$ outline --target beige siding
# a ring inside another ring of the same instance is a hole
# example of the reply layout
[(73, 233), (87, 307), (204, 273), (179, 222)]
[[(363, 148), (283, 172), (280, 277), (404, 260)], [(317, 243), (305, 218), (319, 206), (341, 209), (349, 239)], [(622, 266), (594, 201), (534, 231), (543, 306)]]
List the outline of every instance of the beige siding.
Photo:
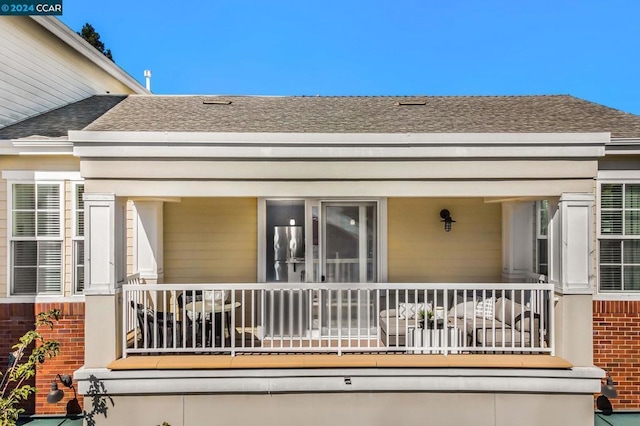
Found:
[(257, 200), (253, 198), (185, 198), (179, 203), (164, 203), (164, 281), (168, 283), (244, 282), (255, 282), (257, 278)]
[[(501, 273), (501, 207), (499, 203), (485, 204), (481, 198), (390, 198), (388, 202), (388, 276), (390, 282), (493, 282), (500, 281)], [(452, 226), (452, 231), (447, 233), (439, 215), (440, 210), (447, 208), (456, 222)]]
[(50, 33), (30, 18), (18, 16), (0, 16), (0, 79), (3, 83), (0, 93), (0, 127), (16, 122), (37, 114), (86, 98), (92, 95), (109, 93), (116, 94), (132, 93), (129, 89), (72, 48)]
[[(36, 171), (79, 171), (79, 159), (69, 156), (46, 156), (40, 157), (36, 156), (30, 157), (5, 156), (0, 158), (0, 170), (4, 171), (13, 170)], [(7, 293), (8, 279), (8, 240), (7, 217), (7, 180), (0, 178), (0, 297), (4, 297)], [(72, 192), (71, 184), (67, 181), (64, 188), (65, 216), (64, 224), (65, 228), (64, 234), (65, 238), (63, 243), (65, 264), (63, 268), (64, 274), (64, 295), (72, 294), (72, 227)]]

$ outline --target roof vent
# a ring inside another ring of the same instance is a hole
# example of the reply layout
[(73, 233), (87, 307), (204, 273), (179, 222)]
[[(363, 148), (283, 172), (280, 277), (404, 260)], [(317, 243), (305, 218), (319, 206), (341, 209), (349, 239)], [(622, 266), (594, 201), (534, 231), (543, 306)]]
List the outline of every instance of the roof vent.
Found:
[(395, 103), (398, 106), (422, 106), (426, 105), (426, 101), (399, 101)]
[(203, 104), (208, 105), (230, 105), (232, 102), (233, 101), (221, 100), (203, 100)]

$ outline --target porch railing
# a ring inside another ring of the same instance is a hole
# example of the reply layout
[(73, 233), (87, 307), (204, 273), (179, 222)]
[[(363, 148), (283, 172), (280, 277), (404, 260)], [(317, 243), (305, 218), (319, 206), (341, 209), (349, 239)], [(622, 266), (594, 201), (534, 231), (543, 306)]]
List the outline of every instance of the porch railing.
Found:
[(130, 284), (123, 286), (123, 330), (125, 354), (200, 353), (230, 354), (247, 353), (373, 352), (414, 353), (555, 353), (554, 335), (553, 284), (537, 283), (483, 283), (479, 284), (445, 283), (438, 284), (390, 283), (355, 284), (351, 283), (313, 284), (306, 283), (230, 284)]

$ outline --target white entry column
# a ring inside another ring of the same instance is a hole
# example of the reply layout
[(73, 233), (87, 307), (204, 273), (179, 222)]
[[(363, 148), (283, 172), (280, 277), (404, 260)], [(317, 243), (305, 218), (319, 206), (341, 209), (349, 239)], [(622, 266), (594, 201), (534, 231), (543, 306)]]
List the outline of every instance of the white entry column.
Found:
[(120, 322), (122, 315), (122, 298), (119, 290), (126, 279), (126, 238), (125, 234), (126, 212), (125, 201), (112, 194), (84, 193), (85, 217), (85, 260), (86, 280), (84, 292), (85, 298), (85, 368), (104, 367), (122, 355)]
[(555, 313), (556, 317), (555, 330), (557, 353), (577, 366), (593, 366), (592, 327), (592, 300), (594, 280), (594, 195), (590, 193), (563, 193), (555, 210), (550, 212), (549, 237), (549, 281), (554, 284), (557, 300)]
[(163, 279), (163, 201), (134, 200), (133, 205), (133, 271), (139, 273), (144, 282), (150, 284), (161, 283)]
[(529, 202), (502, 202), (502, 276), (505, 281), (510, 282), (522, 282), (527, 273), (534, 270), (533, 264), (535, 221), (535, 202), (527, 201)]

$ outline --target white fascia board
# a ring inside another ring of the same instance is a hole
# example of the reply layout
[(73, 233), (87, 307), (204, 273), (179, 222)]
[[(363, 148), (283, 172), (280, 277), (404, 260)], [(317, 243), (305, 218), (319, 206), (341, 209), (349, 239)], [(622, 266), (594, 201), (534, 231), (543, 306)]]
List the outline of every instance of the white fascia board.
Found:
[(34, 21), (46, 29), (61, 40), (84, 56), (100, 68), (129, 88), (136, 94), (150, 94), (149, 91), (130, 75), (83, 39), (61, 21), (53, 16), (30, 16)]
[(640, 139), (636, 138), (614, 138), (605, 146), (606, 155), (636, 155), (640, 154)]
[(37, 181), (60, 181), (64, 180), (79, 181), (83, 180), (79, 171), (42, 171), (20, 170), (2, 170), (2, 179), (6, 180)]
[(35, 139), (23, 140), (17, 139), (15, 140), (0, 140), (0, 155), (73, 155), (73, 144), (67, 140)]
[(640, 170), (600, 170), (597, 174), (597, 180), (602, 181), (635, 181), (640, 180)]
[[(97, 379), (103, 383), (107, 392), (112, 395), (143, 394), (236, 393), (333, 392), (402, 391), (483, 392), (564, 393), (573, 394), (591, 394), (599, 392), (604, 371), (598, 368), (575, 368), (571, 370), (499, 369), (325, 369), (319, 371), (312, 369), (190, 370), (164, 370), (112, 371), (105, 369), (91, 369), (83, 367), (75, 372), (74, 377), (78, 382), (78, 389), (81, 394), (87, 394), (91, 385), (90, 381)], [(350, 384), (345, 384), (345, 376), (350, 378)]]
[(564, 145), (568, 144), (591, 145), (603, 145), (610, 140), (610, 133), (261, 133), (257, 132), (245, 133), (191, 132), (157, 132), (93, 131), (80, 130), (69, 132), (69, 140), (76, 142), (132, 142), (144, 144), (146, 142), (163, 142), (179, 144), (188, 143), (212, 143), (221, 144), (248, 143), (268, 145), (279, 144), (314, 144), (329, 145), (352, 144), (368, 145), (383, 144), (401, 144), (459, 145), (464, 144), (481, 145), (485, 144), (498, 145), (539, 144)]
[(74, 144), (74, 155), (85, 158), (115, 157), (138, 158), (150, 157), (159, 158), (245, 158), (263, 159), (286, 158), (322, 158), (335, 159), (358, 158), (370, 159), (381, 158), (503, 158), (515, 157), (524, 158), (595, 158), (604, 156), (604, 145), (609, 139), (609, 133), (591, 133), (541, 134), (537, 133), (517, 134), (371, 134), (347, 134), (251, 133), (117, 132), (69, 131), (69, 138)]

